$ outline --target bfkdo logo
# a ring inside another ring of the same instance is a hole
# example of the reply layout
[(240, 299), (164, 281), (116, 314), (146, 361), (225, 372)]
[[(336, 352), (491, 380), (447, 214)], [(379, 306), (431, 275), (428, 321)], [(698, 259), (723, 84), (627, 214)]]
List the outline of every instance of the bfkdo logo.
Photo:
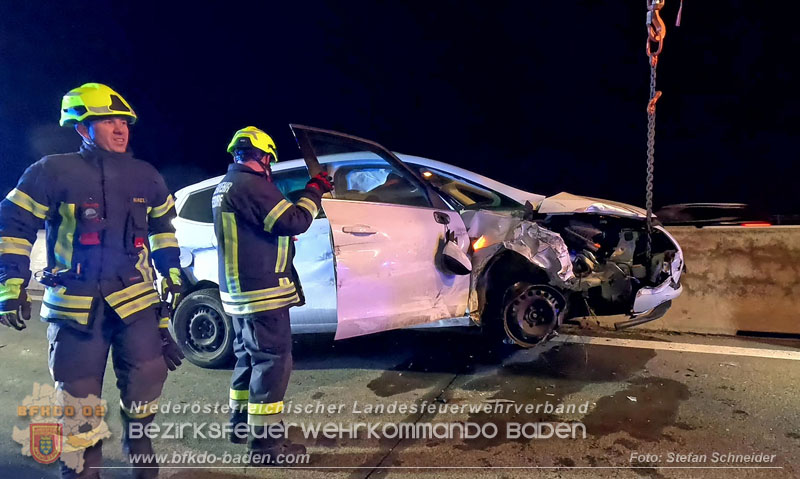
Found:
[(55, 462), (61, 454), (62, 450), (62, 425), (55, 423), (35, 423), (30, 425), (30, 448), (31, 454), (36, 461), (43, 464), (49, 464)]

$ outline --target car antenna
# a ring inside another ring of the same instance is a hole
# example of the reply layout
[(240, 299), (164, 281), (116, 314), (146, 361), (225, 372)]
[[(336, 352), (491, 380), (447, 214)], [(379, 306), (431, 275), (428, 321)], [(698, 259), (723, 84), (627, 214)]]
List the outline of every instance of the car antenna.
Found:
[[(652, 241), (651, 237), (652, 227), (652, 222), (654, 170), (654, 156), (655, 134), (656, 105), (663, 92), (656, 90), (656, 73), (658, 57), (662, 50), (664, 38), (666, 34), (666, 26), (660, 15), (660, 11), (663, 7), (666, 0), (647, 0), (646, 26), (647, 30), (646, 53), (649, 58), (650, 70), (650, 93), (647, 108), (647, 157), (646, 180), (646, 226), (647, 236), (646, 251), (647, 257), (651, 258)], [(676, 26), (680, 26), (683, 4), (683, 0), (681, 0), (676, 19)]]

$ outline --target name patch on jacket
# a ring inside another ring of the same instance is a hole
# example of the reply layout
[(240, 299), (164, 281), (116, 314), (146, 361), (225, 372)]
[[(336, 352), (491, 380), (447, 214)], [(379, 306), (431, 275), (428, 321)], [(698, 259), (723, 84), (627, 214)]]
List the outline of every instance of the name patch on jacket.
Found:
[(146, 199), (142, 197), (133, 197), (132, 201), (135, 203), (139, 203), (144, 204), (146, 203)]
[(212, 208), (217, 208), (221, 206), (222, 199), (232, 186), (232, 182), (222, 182), (218, 184), (212, 197)]

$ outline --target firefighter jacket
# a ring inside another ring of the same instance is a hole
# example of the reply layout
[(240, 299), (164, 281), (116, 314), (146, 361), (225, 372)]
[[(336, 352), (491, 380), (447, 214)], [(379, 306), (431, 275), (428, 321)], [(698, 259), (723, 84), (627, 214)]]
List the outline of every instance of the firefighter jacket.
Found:
[(212, 203), (215, 231), (218, 243), (218, 254), (220, 293), (225, 312), (232, 315), (243, 315), (285, 308), (302, 303), (302, 294), (297, 276), (292, 265), (294, 253), (293, 235), (301, 234), (307, 230), (320, 209), (321, 196), (315, 189), (306, 189), (295, 204), (285, 199), (278, 188), (261, 173), (240, 164), (232, 164), (212, 197)]
[(174, 202), (160, 174), (150, 164), (132, 157), (131, 153), (114, 153), (84, 145), (78, 153), (46, 156), (26, 169), (17, 185), (0, 204), (0, 283), (9, 278), (22, 278), (26, 286), (30, 277), (30, 253), (39, 229), (44, 225), (46, 235), (47, 269), (42, 281), (46, 285), (40, 317), (48, 322), (60, 321), (82, 330), (89, 330), (94, 302), (104, 299), (128, 325), (145, 314), (153, 314), (152, 308), (160, 302), (154, 284), (153, 262), (161, 275), (168, 275), (170, 267), (179, 268), (179, 250), (171, 220), (175, 215)]

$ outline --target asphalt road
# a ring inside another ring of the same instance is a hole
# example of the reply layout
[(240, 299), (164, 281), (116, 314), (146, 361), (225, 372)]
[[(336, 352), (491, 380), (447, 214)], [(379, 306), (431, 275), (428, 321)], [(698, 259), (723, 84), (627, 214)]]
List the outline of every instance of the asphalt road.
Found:
[[(229, 444), (223, 439), (192, 437), (155, 440), (156, 450), (171, 457), (194, 457), (195, 463), (163, 462), (161, 477), (185, 478), (293, 477), (389, 478), (398, 477), (639, 477), (662, 478), (715, 477), (800, 477), (800, 360), (718, 354), (730, 346), (785, 351), (798, 355), (800, 342), (694, 336), (574, 331), (568, 333), (654, 341), (652, 348), (554, 342), (537, 350), (487, 352), (479, 336), (467, 330), (397, 331), (335, 343), (330, 335), (295, 336), (295, 367), (286, 400), (294, 408), (312, 407), (337, 410), (290, 412), (285, 419), (290, 423), (316, 424), (333, 423), (348, 428), (357, 423), (380, 424), (371, 436), (365, 426), (354, 438), (346, 428), (336, 437), (305, 438), (300, 426), (290, 428), (290, 438), (308, 445), (310, 461), (308, 468), (262, 469), (225, 466), (223, 456), (245, 453), (245, 446)], [(34, 318), (25, 332), (0, 331), (0, 395), (0, 478), (22, 479), (57, 476), (57, 467), (41, 465), (20, 453), (21, 446), (11, 440), (12, 427), (28, 428), (28, 419), (17, 417), (17, 407), (32, 391), (33, 383), (51, 383), (46, 362), (45, 325)], [(156, 423), (225, 423), (226, 415), (218, 411), (191, 413), (191, 408), (226, 404), (230, 370), (205, 370), (187, 363), (170, 375), (160, 404), (189, 408), (187, 413), (158, 414)], [(399, 424), (436, 425), (439, 437), (449, 433), (441, 428), (454, 424), (473, 424), (485, 429), (477, 438), (398, 438), (392, 425)], [(111, 406), (107, 420), (114, 438), (105, 441), (106, 470), (103, 477), (129, 477), (121, 451), (119, 413)], [(576, 438), (526, 438), (513, 435), (521, 423), (545, 423), (582, 424), (586, 434), (576, 425)], [(715, 345), (710, 353), (668, 351), (659, 348), (665, 342)], [(113, 407), (119, 401), (110, 362), (103, 395)], [(723, 461), (729, 453), (741, 455), (762, 454), (774, 459), (759, 462)], [(584, 405), (588, 411), (563, 412), (546, 410), (547, 405)], [(217, 455), (215, 464), (197, 464), (203, 452)], [(397, 408), (370, 414), (368, 407)], [(422, 404), (435, 406), (436, 411), (420, 410)]]

